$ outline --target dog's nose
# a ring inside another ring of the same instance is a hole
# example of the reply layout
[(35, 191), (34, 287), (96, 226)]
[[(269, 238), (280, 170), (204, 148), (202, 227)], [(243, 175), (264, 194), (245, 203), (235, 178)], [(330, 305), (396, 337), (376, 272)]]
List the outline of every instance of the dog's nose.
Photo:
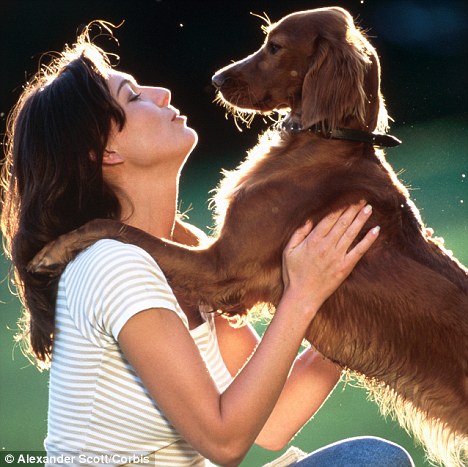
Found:
[(222, 73), (218, 73), (212, 76), (212, 83), (214, 87), (215, 87), (219, 90), (222, 86), (226, 80), (225, 75), (224, 77)]

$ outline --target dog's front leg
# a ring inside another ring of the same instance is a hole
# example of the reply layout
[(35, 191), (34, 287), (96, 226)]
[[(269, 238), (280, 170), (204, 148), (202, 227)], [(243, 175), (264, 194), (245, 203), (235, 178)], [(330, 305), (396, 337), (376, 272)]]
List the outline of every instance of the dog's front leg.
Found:
[(201, 302), (212, 303), (212, 295), (216, 292), (217, 273), (211, 250), (187, 246), (163, 240), (138, 229), (113, 220), (105, 219), (96, 219), (73, 231), (65, 234), (45, 246), (32, 260), (28, 266), (28, 272), (56, 277), (62, 273), (68, 263), (72, 260), (82, 251), (97, 241), (104, 238), (113, 239), (138, 246), (148, 252), (159, 265), (165, 274), (174, 290), (184, 294), (193, 306)]
[(29, 263), (27, 267), (28, 272), (56, 277), (62, 273), (68, 263), (74, 259), (79, 253), (94, 243), (98, 240), (106, 238), (115, 239), (120, 239), (125, 228), (124, 224), (113, 220), (98, 219), (91, 221), (75, 230), (62, 235), (55, 240), (49, 243), (39, 251)]

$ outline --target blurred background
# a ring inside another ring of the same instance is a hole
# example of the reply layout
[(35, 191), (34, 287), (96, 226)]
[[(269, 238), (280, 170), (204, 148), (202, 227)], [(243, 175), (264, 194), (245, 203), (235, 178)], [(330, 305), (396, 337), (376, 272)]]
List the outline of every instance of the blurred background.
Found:
[[(347, 8), (368, 33), (381, 58), (383, 91), (393, 123), (391, 133), (403, 140), (404, 145), (387, 151), (387, 159), (411, 191), (425, 221), (464, 264), (468, 264), (468, 175), (467, 80), (467, 10), (465, 1), (399, 0), (303, 1), (161, 0), (0, 0), (0, 133), (4, 134), (7, 115), (20, 93), (22, 85), (36, 71), (43, 52), (60, 51), (65, 43), (73, 43), (78, 27), (94, 19), (103, 19), (122, 26), (115, 32), (120, 44), (104, 39), (98, 44), (120, 56), (119, 69), (133, 74), (141, 84), (161, 85), (172, 90), (172, 103), (189, 117), (189, 123), (199, 133), (199, 144), (188, 162), (181, 181), (181, 210), (189, 210), (190, 221), (207, 231), (212, 224), (208, 203), (210, 192), (218, 183), (221, 168), (234, 168), (256, 142), (258, 133), (267, 127), (268, 122), (257, 117), (249, 130), (238, 131), (231, 117), (226, 118), (224, 109), (212, 103), (215, 95), (210, 82), (215, 70), (256, 50), (263, 40), (262, 20), (252, 14), (267, 15), (273, 22), (294, 11), (336, 5)], [(48, 373), (39, 373), (23, 356), (13, 342), (20, 306), (8, 287), (8, 262), (0, 257), (0, 451), (41, 451), (46, 431)], [(382, 436), (401, 444), (413, 455), (417, 466), (425, 466), (423, 451), (391, 419), (384, 420), (362, 390), (341, 383), (319, 413), (296, 438), (293, 444), (309, 451), (341, 438), (360, 435)], [(249, 467), (260, 466), (278, 455), (254, 447), (242, 465)]]

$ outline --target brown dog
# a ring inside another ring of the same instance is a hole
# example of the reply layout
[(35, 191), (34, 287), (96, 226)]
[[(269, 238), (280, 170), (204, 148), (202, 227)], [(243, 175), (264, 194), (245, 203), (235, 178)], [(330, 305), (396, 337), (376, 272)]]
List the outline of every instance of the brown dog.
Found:
[(390, 412), (424, 444), (431, 458), (447, 465), (462, 465), (468, 431), (468, 271), (426, 234), (416, 208), (377, 146), (395, 145), (393, 137), (382, 134), (387, 127), (387, 117), (380, 91), (380, 73), (378, 55), (344, 9), (326, 8), (295, 13), (268, 27), (265, 43), (256, 53), (219, 71), (212, 80), (228, 104), (237, 108), (261, 113), (290, 108), (281, 128), (268, 132), (237, 170), (227, 174), (217, 193), (218, 234), (207, 247), (186, 247), (158, 239), (112, 220), (97, 220), (59, 239), (40, 253), (30, 267), (31, 271), (57, 275), (79, 251), (99, 238), (114, 238), (141, 246), (157, 260), (175, 291), (184, 294), (193, 305), (201, 303), (230, 314), (237, 314), (262, 302), (277, 305), (282, 293), (281, 253), (293, 231), (310, 217), (315, 223), (332, 211), (365, 198), (373, 207), (372, 224), (382, 226), (380, 237), (345, 282), (323, 306), (310, 327), (308, 339), (322, 354), (358, 375), (377, 400), (384, 413)]

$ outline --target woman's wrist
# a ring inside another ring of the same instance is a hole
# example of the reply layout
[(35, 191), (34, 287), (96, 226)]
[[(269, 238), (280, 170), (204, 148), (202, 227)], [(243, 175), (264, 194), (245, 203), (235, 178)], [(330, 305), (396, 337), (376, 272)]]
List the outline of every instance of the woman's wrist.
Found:
[(320, 307), (315, 301), (310, 299), (310, 294), (303, 294), (297, 293), (288, 287), (286, 287), (284, 291), (281, 299), (277, 307), (276, 313), (283, 311), (294, 317), (295, 320), (303, 319), (304, 323), (308, 327), (315, 316)]
[(309, 322), (313, 319), (323, 303), (316, 295), (314, 296), (308, 291), (298, 291), (289, 286), (286, 286), (280, 301), (281, 306), (287, 308), (290, 312), (303, 315), (307, 318)]

